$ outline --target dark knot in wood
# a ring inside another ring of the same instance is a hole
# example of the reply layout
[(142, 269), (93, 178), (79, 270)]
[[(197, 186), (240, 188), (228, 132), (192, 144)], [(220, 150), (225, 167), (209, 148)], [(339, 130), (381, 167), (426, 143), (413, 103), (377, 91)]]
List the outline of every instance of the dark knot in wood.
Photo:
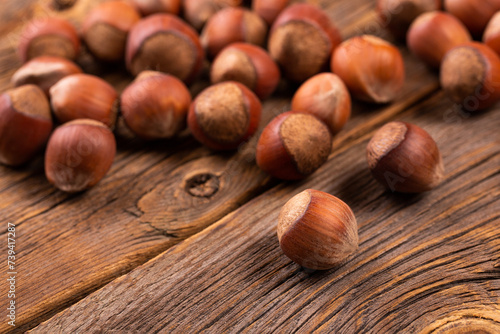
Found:
[(218, 176), (208, 173), (201, 174), (197, 174), (186, 181), (186, 185), (185, 189), (191, 196), (198, 197), (210, 198), (218, 192), (219, 188), (220, 181)]
[(53, 7), (57, 10), (64, 10), (69, 8), (73, 6), (76, 2), (76, 0), (53, 0)]

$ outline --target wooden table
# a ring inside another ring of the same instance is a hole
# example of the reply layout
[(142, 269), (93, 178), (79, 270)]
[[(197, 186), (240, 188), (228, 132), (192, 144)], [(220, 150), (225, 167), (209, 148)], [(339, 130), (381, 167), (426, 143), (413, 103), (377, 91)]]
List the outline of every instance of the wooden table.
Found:
[[(377, 106), (355, 102), (352, 118), (334, 140), (333, 150), (326, 165), (302, 182), (279, 182), (259, 170), (254, 162), (255, 138), (235, 153), (217, 153), (200, 146), (188, 134), (171, 141), (144, 142), (119, 132), (117, 157), (108, 175), (95, 188), (81, 194), (69, 195), (53, 188), (44, 177), (42, 156), (23, 168), (15, 169), (0, 166), (0, 214), (3, 260), (0, 289), (1, 313), (0, 332), (31, 330), (35, 333), (60, 333), (241, 332), (418, 333), (463, 333), (466, 328), (481, 333), (500, 333), (500, 105), (475, 115), (462, 114), (439, 89), (438, 76), (401, 46), (408, 78), (400, 96), (393, 104)], [(330, 271), (314, 272), (302, 269), (281, 253), (275, 232), (279, 210), (291, 196), (310, 187), (337, 195), (351, 206), (359, 223), (360, 247), (347, 263)], [(384, 190), (371, 176), (364, 157), (366, 144), (376, 129), (389, 120), (405, 120), (425, 128), (435, 139), (443, 154), (447, 179), (436, 190), (420, 195), (403, 195)], [(79, 0), (69, 9), (55, 11), (52, 0), (3, 0), (0, 13), (0, 90), (10, 88), (9, 78), (20, 65), (15, 49), (21, 28), (30, 18), (51, 15), (66, 17), (79, 25), (83, 16), (98, 0)], [(393, 40), (376, 20), (374, 0), (310, 1), (324, 8), (346, 37), (369, 32)], [(15, 224), (16, 258), (15, 277), (16, 327), (9, 326), (6, 310), (8, 304), (7, 223)], [(79, 61), (87, 72), (100, 74), (120, 91), (132, 80), (120, 65), (111, 67), (96, 63), (85, 53)], [(263, 127), (273, 116), (288, 109), (294, 87), (283, 83), (276, 95), (264, 103)], [(206, 81), (191, 88), (194, 95), (207, 85)]]

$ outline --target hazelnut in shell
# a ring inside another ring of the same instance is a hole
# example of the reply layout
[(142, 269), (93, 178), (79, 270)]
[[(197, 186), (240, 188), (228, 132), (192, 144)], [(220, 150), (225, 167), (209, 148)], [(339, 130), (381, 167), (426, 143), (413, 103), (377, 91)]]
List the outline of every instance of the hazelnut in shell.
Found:
[(305, 268), (317, 270), (327, 270), (339, 265), (346, 261), (350, 255), (354, 253), (358, 247), (358, 230), (356, 218), (348, 205), (337, 197), (321, 191), (311, 189), (307, 189), (291, 198), (281, 209), (278, 220), (277, 233), (281, 249), (291, 260)]
[(45, 154), (45, 173), (47, 178), (54, 186), (63, 191), (73, 193), (85, 190), (93, 186), (103, 178), (111, 167), (116, 151), (116, 142), (113, 134), (109, 128), (104, 124), (95, 120), (85, 119), (79, 119), (64, 124), (57, 128), (51, 136), (49, 140)]
[(252, 10), (261, 16), (268, 24), (268, 25), (272, 25), (277, 16), (288, 6), (290, 0), (252, 0)]
[(281, 76), (279, 68), (273, 60), (265, 50), (257, 46), (246, 43), (233, 43), (221, 51), (212, 63), (211, 72), (211, 81), (213, 84), (225, 81), (236, 81), (242, 83), (255, 92), (259, 98), (264, 99), (273, 93), (277, 86)]
[(18, 166), (27, 162), (31, 159), (43, 148), (47, 141), (52, 130), (53, 125), (50, 110), (49, 103), (45, 94), (40, 88), (34, 85), (24, 85), (17, 88), (11, 89), (0, 95), (0, 163), (12, 166)]
[(120, 110), (124, 120), (129, 129), (140, 137), (147, 139), (171, 138), (186, 128), (186, 121), (187, 115), (191, 102), (191, 95), (189, 91), (182, 81), (173, 76), (159, 72), (149, 71), (144, 71), (123, 92), (121, 96)]
[(487, 26), (484, 32), (482, 41), (499, 55), (500, 55), (500, 10), (492, 17)]
[(201, 30), (208, 20), (217, 12), (227, 7), (236, 7), (242, 5), (242, 0), (183, 0), (184, 11), (184, 15), (187, 21), (197, 30)]
[(481, 37), (483, 32), (489, 21), (496, 12), (500, 10), (500, 1), (496, 0), (444, 0), (444, 9), (453, 15), (463, 22), (470, 32), (475, 37)]
[(131, 2), (139, 11), (143, 16), (147, 16), (158, 13), (167, 13), (175, 15), (179, 14), (181, 6), (181, 0), (131, 0)]
[(208, 87), (198, 95), (191, 105), (188, 115), (188, 125), (193, 135), (199, 142), (212, 149), (217, 150), (233, 150), (246, 141), (254, 134), (257, 129), (260, 119), (262, 106), (256, 95), (244, 85), (233, 81), (224, 82)]
[(256, 152), (256, 161), (258, 166), (264, 171), (276, 178), (284, 180), (296, 180), (303, 179), (314, 172), (326, 162), (331, 151), (332, 143), (332, 138), (328, 128), (324, 123), (314, 116), (310, 114), (301, 112), (290, 111), (279, 115), (272, 120), (264, 129), (258, 141)]
[(412, 124), (398, 121), (388, 123), (377, 130), (367, 146), (366, 151), (368, 165), (375, 179), (392, 191), (407, 193), (419, 193), (431, 190), (440, 184), (444, 177), (444, 167), (440, 152), (433, 138), (424, 129)]

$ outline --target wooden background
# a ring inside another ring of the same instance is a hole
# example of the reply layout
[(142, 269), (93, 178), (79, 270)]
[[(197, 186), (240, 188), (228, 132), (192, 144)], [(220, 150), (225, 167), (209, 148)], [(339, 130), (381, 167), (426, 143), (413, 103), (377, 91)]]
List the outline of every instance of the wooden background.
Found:
[[(118, 154), (109, 174), (94, 188), (80, 195), (68, 195), (53, 188), (44, 177), (42, 155), (25, 168), (15, 169), (0, 166), (0, 226), (3, 261), (0, 288), (0, 332), (14, 331), (7, 323), (7, 222), (15, 223), (17, 233), (16, 332), (51, 333), (103, 332), (132, 333), (161, 332), (253, 332), (414, 333), (461, 333), (466, 329), (500, 334), (500, 106), (472, 116), (459, 112), (439, 89), (437, 73), (430, 70), (401, 46), (408, 77), (402, 95), (391, 105), (375, 106), (355, 102), (352, 118), (334, 140), (334, 147), (327, 163), (308, 179), (300, 182), (280, 182), (259, 171), (254, 162), (255, 138), (235, 153), (215, 153), (198, 145), (188, 134), (171, 141), (143, 142), (122, 133), (118, 135)], [(305, 271), (282, 254), (276, 236), (277, 216), (282, 205), (293, 195), (310, 187), (337, 195), (351, 206), (359, 223), (360, 247), (345, 265), (328, 271)], [(446, 166), (446, 181), (432, 192), (410, 196), (387, 192), (370, 176), (364, 156), (366, 144), (376, 129), (389, 120), (405, 120), (423, 127), (437, 140)], [(20, 65), (14, 50), (22, 27), (30, 18), (51, 15), (66, 17), (78, 25), (87, 11), (100, 0), (78, 0), (66, 10), (54, 10), (54, 0), (3, 0), (0, 13), (0, 91), (10, 88), (10, 76)], [(325, 9), (345, 38), (363, 33), (372, 33), (392, 40), (376, 19), (374, 0), (309, 1)], [(106, 67), (84, 53), (78, 61), (88, 72), (100, 74), (120, 91), (131, 81), (122, 66)], [(275, 115), (288, 109), (294, 87), (283, 84), (273, 98), (265, 101), (262, 127)], [(206, 85), (206, 81), (191, 88), (194, 94)]]

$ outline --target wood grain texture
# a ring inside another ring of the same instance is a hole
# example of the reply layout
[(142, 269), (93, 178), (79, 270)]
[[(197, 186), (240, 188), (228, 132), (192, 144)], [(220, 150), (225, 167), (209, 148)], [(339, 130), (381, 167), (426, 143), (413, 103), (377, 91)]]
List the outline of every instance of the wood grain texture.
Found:
[[(366, 165), (364, 150), (372, 132), (344, 145), (314, 177), (301, 183), (281, 184), (253, 200), (202, 232), (173, 247), (153, 260), (118, 279), (34, 329), (31, 333), (87, 332), (112, 329), (124, 332), (274, 332), (395, 333), (459, 333), (452, 328), (483, 329), (485, 333), (497, 333), (500, 328), (500, 273), (495, 266), (500, 256), (500, 136), (498, 132), (500, 109), (451, 123), (442, 120), (450, 105), (441, 93), (397, 118), (420, 125), (435, 138), (442, 151), (446, 168), (446, 181), (436, 189), (421, 195), (408, 196), (387, 192), (373, 180)], [(359, 221), (360, 248), (345, 264), (329, 271), (315, 272), (304, 270), (283, 255), (277, 242), (276, 231), (277, 216), (281, 207), (292, 195), (310, 187), (334, 194), (350, 205)], [(482, 128), (480, 137), (474, 133)]]

